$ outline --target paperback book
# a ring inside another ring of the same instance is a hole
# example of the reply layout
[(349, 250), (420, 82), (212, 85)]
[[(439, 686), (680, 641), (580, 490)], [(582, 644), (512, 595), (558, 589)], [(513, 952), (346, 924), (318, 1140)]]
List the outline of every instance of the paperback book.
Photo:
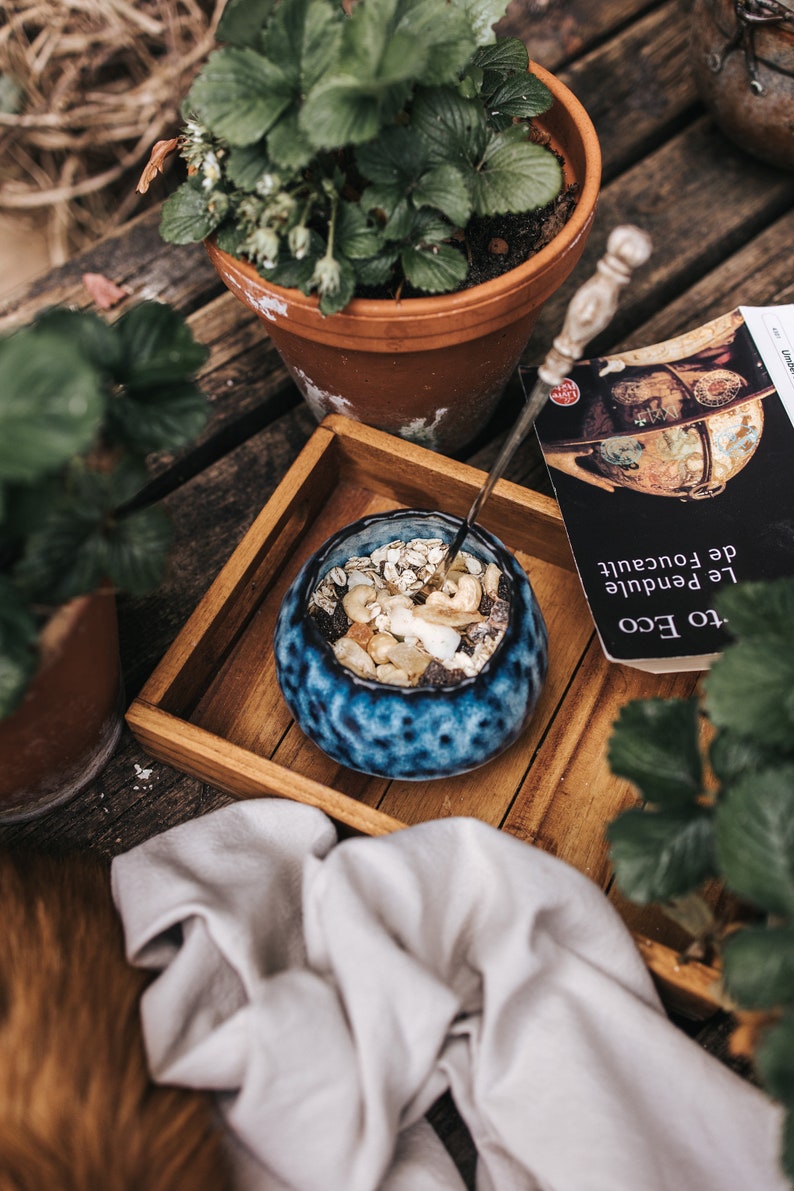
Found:
[[(728, 629), (714, 605), (719, 591), (736, 582), (794, 575), (794, 305), (738, 308), (672, 340), (618, 354), (581, 361), (552, 393), (535, 425), (581, 581), (607, 659), (655, 672), (707, 669), (728, 641)], [(528, 392), (537, 369), (521, 366), (518, 371)]]

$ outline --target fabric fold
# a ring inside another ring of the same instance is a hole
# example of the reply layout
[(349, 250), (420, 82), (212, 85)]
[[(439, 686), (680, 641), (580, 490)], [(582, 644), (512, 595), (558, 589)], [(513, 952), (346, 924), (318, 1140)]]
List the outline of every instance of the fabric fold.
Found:
[(168, 831), (113, 861), (112, 880), (131, 962), (159, 973), (143, 997), (141, 1022), (154, 1078), (219, 1090), (227, 1122), (261, 1168), (261, 1188), (276, 1191), (461, 1191), (461, 1179), (422, 1116), (441, 1093), (449, 1088), (478, 1150), (478, 1191), (759, 1191), (783, 1191), (788, 1185), (776, 1165), (781, 1112), (758, 1091), (706, 1054), (667, 1020), (630, 934), (603, 894), (587, 877), (560, 861), (472, 818), (432, 821), (380, 838), (337, 841), (331, 823), (319, 810), (278, 800), (258, 800), (231, 806)]

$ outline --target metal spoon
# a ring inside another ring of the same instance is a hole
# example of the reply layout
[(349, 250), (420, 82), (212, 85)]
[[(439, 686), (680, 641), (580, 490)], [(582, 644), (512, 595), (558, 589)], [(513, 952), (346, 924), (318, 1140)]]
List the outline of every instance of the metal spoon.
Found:
[(574, 294), (568, 306), (562, 329), (539, 369), (536, 381), (516, 421), (441, 563), (419, 591), (411, 595), (415, 603), (424, 603), (429, 594), (440, 589), (482, 507), (522, 441), (534, 424), (552, 389), (563, 380), (582, 354), (587, 343), (607, 327), (617, 307), (620, 291), (630, 281), (633, 270), (647, 261), (652, 249), (650, 237), (634, 225), (621, 225), (610, 233), (605, 254), (599, 261), (595, 272)]

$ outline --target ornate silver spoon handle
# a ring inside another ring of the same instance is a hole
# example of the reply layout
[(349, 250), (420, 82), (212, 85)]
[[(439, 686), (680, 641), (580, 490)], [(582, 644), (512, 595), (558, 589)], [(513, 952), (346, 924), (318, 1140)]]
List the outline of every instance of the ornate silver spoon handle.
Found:
[(534, 424), (552, 389), (562, 381), (583, 353), (588, 342), (607, 327), (615, 312), (621, 291), (630, 281), (633, 270), (649, 260), (652, 245), (648, 234), (633, 225), (622, 225), (610, 232), (605, 254), (599, 261), (595, 272), (574, 294), (568, 306), (562, 328), (538, 371), (537, 378), (517, 420), (503, 445), (467, 515), (451, 544), (444, 560), (418, 593), (412, 597), (421, 604), (429, 593), (440, 588), (473, 523), (516, 450)]

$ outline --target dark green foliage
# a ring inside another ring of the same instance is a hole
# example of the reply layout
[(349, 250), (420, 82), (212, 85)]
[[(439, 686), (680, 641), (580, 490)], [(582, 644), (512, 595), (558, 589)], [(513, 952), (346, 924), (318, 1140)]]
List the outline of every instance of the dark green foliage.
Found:
[(124, 511), (146, 482), (145, 456), (151, 451), (181, 447), (199, 432), (207, 418), (207, 401), (192, 379), (206, 357), (206, 349), (195, 341), (184, 321), (167, 305), (149, 301), (129, 310), (112, 327), (93, 313), (55, 308), (0, 342), (0, 718), (13, 712), (37, 666), (37, 634), (42, 621), (53, 608), (108, 581), (120, 590), (140, 595), (158, 584), (164, 568), (169, 526), (165, 515), (155, 507)]
[(464, 229), (472, 216), (529, 211), (548, 204), (560, 191), (562, 176), (557, 157), (529, 140), (526, 121), (548, 109), (552, 99), (546, 87), (528, 71), (527, 49), (516, 38), (495, 41), (490, 27), (503, 13), (505, 4), (475, 0), (359, 0), (348, 17), (336, 0), (230, 0), (217, 33), (224, 45), (210, 56), (185, 99), (182, 152), (193, 174), (164, 204), (161, 232), (166, 241), (184, 244), (214, 233), (252, 260), (267, 279), (319, 294), (323, 314), (341, 310), (362, 286), (408, 281), (424, 293), (444, 292), (460, 286), (467, 272), (466, 256), (446, 243), (456, 229)]
[[(693, 893), (705, 878), (716, 876), (752, 910), (749, 921), (729, 927), (721, 941), (724, 986), (729, 1002), (740, 1009), (772, 1012), (780, 1018), (764, 1032), (756, 1056), (756, 1066), (768, 1092), (786, 1106), (787, 1115), (781, 1147), (781, 1161), (788, 1177), (794, 1177), (794, 579), (739, 584), (723, 593), (716, 605), (735, 636), (704, 682), (703, 714), (715, 729), (707, 760), (718, 785), (713, 791), (703, 785), (706, 758), (701, 758), (697, 730), (698, 709), (695, 701), (643, 701), (625, 706), (613, 731), (609, 753), (612, 770), (634, 782), (647, 805), (624, 812), (608, 828), (617, 883), (629, 898), (638, 902), (658, 901), (667, 907), (677, 899), (698, 900)], [(705, 916), (709, 931), (720, 925)]]

